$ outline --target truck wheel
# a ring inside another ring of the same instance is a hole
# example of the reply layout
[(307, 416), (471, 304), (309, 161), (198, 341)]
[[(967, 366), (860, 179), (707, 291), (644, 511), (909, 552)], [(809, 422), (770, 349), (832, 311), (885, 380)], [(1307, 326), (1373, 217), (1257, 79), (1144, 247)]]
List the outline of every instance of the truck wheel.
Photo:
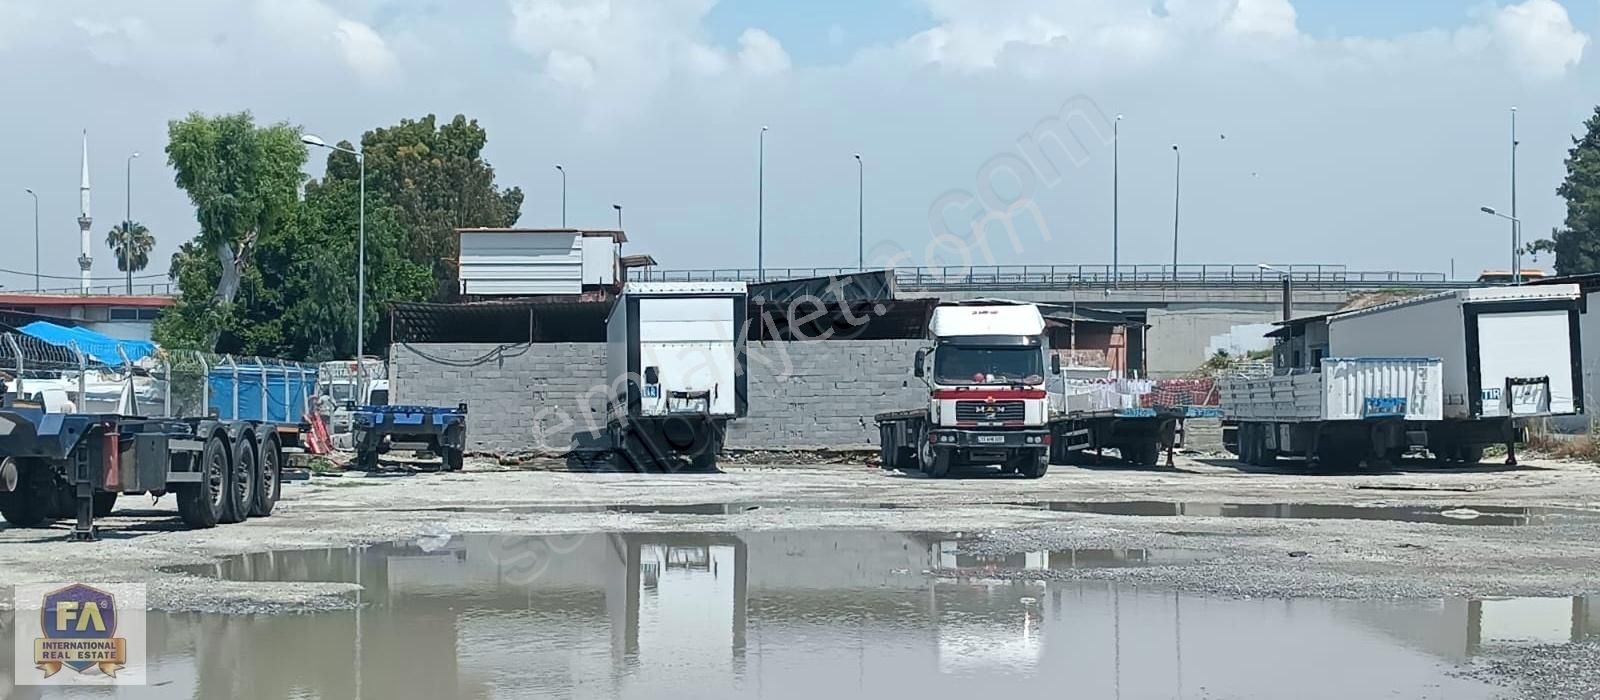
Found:
[(256, 450), (248, 439), (242, 437), (235, 445), (231, 465), (228, 491), (222, 516), (218, 521), (224, 523), (238, 523), (246, 520), (254, 504), (258, 484), (261, 478)]
[(119, 494), (114, 492), (99, 492), (94, 494), (93, 499), (94, 503), (93, 510), (94, 517), (101, 518), (109, 516), (114, 510)]
[(226, 443), (220, 438), (214, 436), (207, 440), (199, 459), (200, 482), (196, 483), (184, 483), (176, 485), (175, 489), (180, 518), (189, 527), (201, 529), (214, 527), (220, 520), (229, 489), (230, 460)]
[(1038, 479), (1044, 477), (1049, 468), (1049, 454), (1047, 449), (1020, 453), (1015, 461), (1017, 473), (1028, 479)]
[(12, 527), (31, 528), (47, 525), (52, 518), (56, 507), (56, 485), (48, 467), (36, 460), (17, 458), (5, 458), (0, 468), (9, 471), (14, 470), (16, 481), (14, 490), (0, 494), (0, 514)]
[(262, 446), (259, 458), (259, 479), (256, 483), (255, 499), (249, 513), (253, 517), (266, 517), (271, 515), (281, 495), (281, 470), (282, 458), (280, 446), (276, 438), (269, 438)]
[(929, 443), (924, 442), (919, 451), (919, 465), (923, 473), (932, 478), (944, 478), (948, 475), (953, 459), (952, 449), (944, 448), (938, 448)]

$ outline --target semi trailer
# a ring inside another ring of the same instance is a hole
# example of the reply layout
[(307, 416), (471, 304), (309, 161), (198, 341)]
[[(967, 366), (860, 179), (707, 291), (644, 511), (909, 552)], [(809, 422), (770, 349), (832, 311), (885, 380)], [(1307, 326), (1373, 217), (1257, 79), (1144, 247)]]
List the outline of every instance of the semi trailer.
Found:
[(1530, 419), (1583, 413), (1583, 383), (1579, 323), (1583, 300), (1576, 284), (1457, 290), (1365, 308), (1286, 321), (1275, 332), (1274, 377), (1225, 381), (1220, 385), (1225, 445), (1249, 464), (1271, 465), (1281, 457), (1302, 458), (1307, 465), (1343, 468), (1391, 463), (1409, 452), (1424, 450), (1441, 462), (1480, 462), (1488, 445), (1505, 444), (1510, 465)]
[(1076, 411), (1062, 396), (1052, 396), (1047, 375), (1061, 376), (1060, 357), (1052, 352), (1045, 335), (1046, 323), (1037, 306), (1027, 303), (985, 300), (947, 303), (935, 307), (928, 329), (932, 347), (916, 351), (912, 373), (928, 385), (928, 405), (875, 415), (880, 437), (880, 461), (884, 468), (914, 470), (938, 479), (967, 466), (999, 465), (1003, 472), (1034, 478), (1044, 477), (1050, 464), (1065, 462), (1075, 453), (1114, 447), (1129, 464), (1156, 465), (1162, 448), (1171, 447), (1179, 418), (1174, 412), (1107, 407)]
[(271, 515), (281, 492), (281, 471), (287, 454), (301, 452), (299, 427), (262, 421), (203, 418), (145, 418), (116, 415), (48, 412), (43, 405), (7, 394), (0, 398), (0, 514), (13, 527), (42, 527), (61, 517), (75, 520), (70, 539), (84, 541), (96, 540), (95, 518), (110, 515), (119, 495), (176, 495), (179, 519), (191, 528), (206, 528)]
[(715, 470), (728, 423), (746, 415), (748, 394), (746, 352), (747, 285), (742, 282), (694, 283), (652, 283), (628, 282), (615, 301), (607, 320), (607, 367), (608, 375), (607, 430), (614, 465), (625, 470), (644, 472)]

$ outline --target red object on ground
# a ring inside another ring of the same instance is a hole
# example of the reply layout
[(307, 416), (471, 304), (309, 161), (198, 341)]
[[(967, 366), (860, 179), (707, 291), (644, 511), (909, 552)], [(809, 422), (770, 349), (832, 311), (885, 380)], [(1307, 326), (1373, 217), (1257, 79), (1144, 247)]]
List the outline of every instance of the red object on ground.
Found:
[(310, 453), (316, 455), (324, 455), (331, 452), (331, 441), (326, 426), (320, 414), (314, 412), (309, 415), (309, 423), (311, 428), (307, 448)]

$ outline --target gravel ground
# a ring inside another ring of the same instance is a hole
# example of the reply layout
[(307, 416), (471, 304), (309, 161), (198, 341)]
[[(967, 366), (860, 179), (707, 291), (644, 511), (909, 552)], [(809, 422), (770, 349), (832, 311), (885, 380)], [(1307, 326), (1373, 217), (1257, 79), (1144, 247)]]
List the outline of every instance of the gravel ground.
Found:
[(1504, 697), (1510, 700), (1592, 700), (1600, 697), (1600, 643), (1587, 643), (1530, 647), (1480, 660), (1460, 674), (1466, 677), (1505, 686), (1507, 691)]
[[(151, 607), (159, 610), (233, 613), (317, 610), (351, 606), (351, 584), (245, 583), (212, 580), (169, 570), (238, 553), (337, 546), (460, 532), (551, 534), (603, 531), (745, 531), (783, 529), (883, 529), (964, 533), (972, 553), (997, 554), (1081, 548), (1177, 549), (1197, 553), (1198, 560), (1180, 565), (1036, 572), (986, 572), (990, 575), (1109, 579), (1224, 596), (1366, 598), (1468, 596), (1567, 596), (1600, 592), (1600, 516), (1570, 515), (1516, 527), (1327, 519), (1321, 520), (1205, 517), (1135, 517), (1051, 511), (1040, 504), (1052, 501), (1168, 501), (1195, 504), (1315, 504), (1371, 507), (1410, 506), (1436, 511), (1478, 507), (1558, 507), (1600, 510), (1600, 470), (1586, 464), (1528, 460), (1517, 470), (1493, 465), (1443, 471), (1419, 465), (1379, 474), (1311, 475), (1257, 470), (1221, 460), (1180, 459), (1176, 469), (1131, 470), (1056, 466), (1045, 479), (978, 478), (932, 480), (853, 465), (730, 466), (721, 474), (647, 476), (510, 469), (489, 461), (473, 461), (465, 473), (327, 477), (288, 484), (273, 517), (202, 531), (185, 531), (177, 524), (172, 499), (123, 498), (117, 514), (102, 521), (103, 540), (90, 544), (67, 543), (65, 523), (44, 531), (0, 527), (0, 584), (68, 580), (148, 582)], [(1482, 663), (1472, 669), (1531, 697), (1595, 697), (1596, 648), (1585, 645), (1527, 651), (1527, 655)], [(730, 503), (717, 514), (605, 512), (610, 505), (652, 506)]]

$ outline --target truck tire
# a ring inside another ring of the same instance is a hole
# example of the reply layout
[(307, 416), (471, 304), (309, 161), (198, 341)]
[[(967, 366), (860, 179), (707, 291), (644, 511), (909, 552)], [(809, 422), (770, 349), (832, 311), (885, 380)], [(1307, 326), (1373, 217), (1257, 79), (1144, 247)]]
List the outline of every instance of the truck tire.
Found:
[(234, 446), (230, 472), (230, 486), (224, 503), (225, 507), (219, 521), (224, 524), (239, 523), (247, 520), (253, 507), (261, 476), (256, 448), (248, 438), (241, 436)]
[(229, 490), (230, 459), (227, 444), (221, 437), (213, 436), (207, 440), (199, 457), (200, 482), (176, 484), (175, 490), (180, 519), (191, 528), (204, 529), (214, 527), (220, 521)]
[(93, 509), (93, 514), (95, 518), (101, 518), (109, 516), (114, 510), (119, 494), (114, 492), (96, 492), (93, 497), (94, 504)]
[(1049, 467), (1049, 453), (1047, 449), (1021, 452), (1014, 461), (1017, 473), (1026, 479), (1039, 479), (1045, 476)]
[(48, 525), (54, 517), (57, 498), (57, 488), (48, 466), (37, 460), (20, 458), (6, 458), (5, 462), (11, 462), (10, 468), (16, 469), (17, 484), (13, 491), (0, 494), (0, 515), (12, 526), (22, 528), (34, 528)]
[(953, 459), (952, 449), (944, 448), (938, 448), (929, 443), (924, 442), (919, 451), (919, 465), (923, 473), (932, 478), (939, 479), (948, 477)]
[(281, 495), (281, 478), (282, 454), (278, 440), (274, 436), (263, 443), (259, 453), (258, 466), (259, 478), (256, 483), (255, 497), (250, 512), (251, 517), (267, 517), (271, 515)]

